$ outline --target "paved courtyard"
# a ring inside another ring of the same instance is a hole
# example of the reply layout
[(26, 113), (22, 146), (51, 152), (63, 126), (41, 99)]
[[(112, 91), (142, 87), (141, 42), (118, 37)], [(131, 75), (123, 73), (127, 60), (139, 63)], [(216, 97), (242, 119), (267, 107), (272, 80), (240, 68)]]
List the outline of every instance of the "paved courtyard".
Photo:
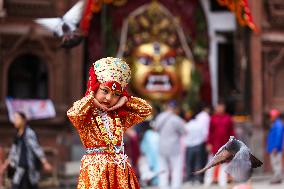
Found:
[[(271, 185), (269, 182), (271, 178), (271, 175), (257, 175), (259, 176), (254, 176), (251, 180), (251, 188), (249, 189), (284, 189), (284, 178), (283, 181), (281, 184), (274, 185)], [(200, 185), (192, 185), (189, 183), (184, 183), (182, 189), (233, 189), (234, 185), (232, 184), (230, 184), (226, 187), (221, 187), (217, 185), (208, 186)], [(75, 189), (76, 187), (76, 182), (77, 181), (73, 180), (66, 183), (68, 185), (61, 185), (57, 187), (40, 187), (40, 189)], [(143, 189), (160, 189), (157, 187), (143, 187), (145, 188), (140, 188)], [(9, 189), (9, 187), (7, 188), (1, 188), (1, 186), (0, 185), (0, 189)]]
[[(269, 183), (271, 176), (269, 175), (259, 175), (261, 176), (256, 176), (252, 178), (251, 184), (251, 188), (254, 189), (284, 189), (284, 179), (283, 182), (280, 184), (275, 185), (277, 184), (272, 185)], [(225, 189), (231, 189), (235, 186), (231, 184), (226, 187), (221, 187), (217, 185), (208, 186), (198, 185), (192, 185), (189, 183), (185, 183), (182, 188), (183, 189), (220, 189), (224, 188)], [(147, 187), (143, 189), (158, 189), (158, 187)]]

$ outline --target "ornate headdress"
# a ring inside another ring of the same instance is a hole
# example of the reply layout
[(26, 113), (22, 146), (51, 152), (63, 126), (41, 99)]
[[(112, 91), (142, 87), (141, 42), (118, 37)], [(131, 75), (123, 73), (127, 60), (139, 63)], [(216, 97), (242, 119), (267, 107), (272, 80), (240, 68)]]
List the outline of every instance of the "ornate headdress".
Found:
[(129, 67), (127, 63), (119, 58), (107, 57), (96, 61), (90, 69), (88, 85), (87, 94), (92, 91), (96, 91), (99, 85), (100, 84), (104, 84), (112, 90), (114, 91), (118, 91), (124, 93), (124, 95), (127, 94), (125, 90), (127, 86), (131, 76), (131, 72)]
[(183, 31), (177, 18), (171, 14), (169, 10), (160, 3), (156, 1), (152, 1), (152, 2), (144, 5), (132, 12), (124, 22), (121, 34), (121, 40), (119, 50), (117, 55), (118, 57), (129, 56), (134, 48), (144, 43), (154, 42), (158, 41), (164, 43), (177, 50), (176, 51), (177, 55), (185, 55), (192, 60), (192, 54), (190, 49), (187, 43), (185, 35)]

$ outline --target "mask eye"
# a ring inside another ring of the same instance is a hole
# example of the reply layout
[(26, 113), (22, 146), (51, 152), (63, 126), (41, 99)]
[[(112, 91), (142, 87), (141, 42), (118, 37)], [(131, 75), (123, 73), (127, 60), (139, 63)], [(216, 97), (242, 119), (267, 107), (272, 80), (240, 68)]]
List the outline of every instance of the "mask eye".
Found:
[(148, 65), (152, 64), (152, 61), (150, 57), (144, 56), (142, 56), (138, 58), (139, 63), (143, 64), (144, 65)]
[(177, 62), (176, 61), (174, 57), (168, 57), (164, 58), (161, 62), (162, 64), (167, 66), (172, 65), (173, 65)]

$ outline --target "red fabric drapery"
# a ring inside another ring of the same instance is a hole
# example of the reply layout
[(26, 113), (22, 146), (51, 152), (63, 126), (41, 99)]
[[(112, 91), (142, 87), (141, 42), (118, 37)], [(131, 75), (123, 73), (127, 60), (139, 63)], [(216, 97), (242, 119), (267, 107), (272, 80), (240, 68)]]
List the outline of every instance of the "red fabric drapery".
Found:
[[(235, 14), (240, 25), (245, 26), (247, 26), (257, 33), (258, 29), (255, 24), (252, 17), (248, 2), (248, 0), (217, 0), (217, 1), (220, 5), (228, 7), (228, 9), (235, 13)], [(82, 19), (80, 25), (80, 27), (86, 35), (88, 32), (89, 27), (91, 18), (92, 18), (92, 14), (100, 11), (101, 9), (102, 4), (106, 3), (107, 4), (111, 3), (114, 1), (112, 0), (86, 0), (85, 8), (83, 14)]]
[(87, 34), (89, 29), (90, 22), (92, 17), (92, 14), (100, 11), (102, 6), (105, 2), (106, 4), (111, 3), (112, 3), (112, 0), (86, 0), (85, 7), (84, 9), (82, 18), (80, 23), (80, 27), (85, 34)]
[(254, 31), (257, 32), (258, 30), (255, 23), (254, 22), (251, 13), (248, 2), (248, 0), (217, 0), (218, 3), (223, 6), (227, 6), (229, 10), (230, 10), (235, 13), (237, 19), (240, 25), (244, 26), (248, 26), (250, 28)]

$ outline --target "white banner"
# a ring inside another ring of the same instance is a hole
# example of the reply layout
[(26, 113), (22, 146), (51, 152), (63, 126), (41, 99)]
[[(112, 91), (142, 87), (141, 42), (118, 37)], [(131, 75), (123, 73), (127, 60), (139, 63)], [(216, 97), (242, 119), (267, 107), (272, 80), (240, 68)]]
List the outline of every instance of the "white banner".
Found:
[(51, 118), (55, 117), (56, 115), (55, 109), (52, 101), (50, 100), (45, 100), (25, 99), (20, 99), (6, 98), (6, 104), (8, 111), (9, 116), (9, 120), (13, 122), (13, 114), (18, 111), (21, 112), (25, 113), (26, 116), (28, 120), (44, 119)]

